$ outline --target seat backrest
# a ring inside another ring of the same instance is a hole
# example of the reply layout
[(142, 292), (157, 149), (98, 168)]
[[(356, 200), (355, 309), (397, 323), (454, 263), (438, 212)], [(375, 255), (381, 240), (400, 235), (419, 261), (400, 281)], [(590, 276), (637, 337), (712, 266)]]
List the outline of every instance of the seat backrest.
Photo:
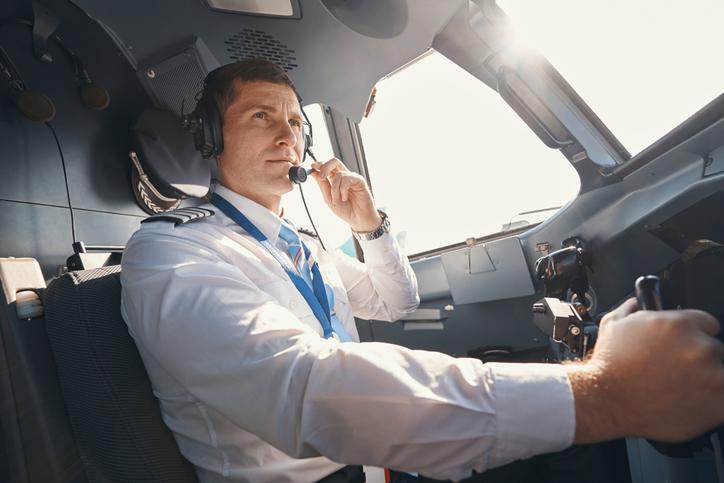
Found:
[(196, 482), (197, 478), (191, 464), (182, 457), (172, 435), (162, 420), (158, 401), (153, 395), (151, 385), (137, 349), (120, 314), (121, 289), (120, 282), (120, 265), (67, 273), (51, 281), (43, 295), (46, 315), (48, 337), (55, 360), (63, 396), (75, 438), (90, 482)]
[(24, 297), (43, 291), (46, 286), (38, 261), (30, 258), (0, 258), (0, 483), (87, 483), (83, 466), (68, 419), (46, 330), (46, 322), (36, 297)]

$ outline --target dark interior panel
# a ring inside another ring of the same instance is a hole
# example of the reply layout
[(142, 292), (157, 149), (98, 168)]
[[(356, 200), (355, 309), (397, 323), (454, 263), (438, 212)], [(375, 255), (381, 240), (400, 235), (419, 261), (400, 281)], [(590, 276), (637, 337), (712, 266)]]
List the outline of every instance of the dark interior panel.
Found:
[(639, 229), (632, 229), (616, 239), (607, 241), (605, 248), (596, 249), (595, 244), (590, 248), (593, 258), (593, 272), (589, 274), (589, 281), (596, 295), (598, 311), (606, 311), (633, 290), (635, 281), (639, 276), (657, 273), (678, 258), (679, 254), (670, 247), (650, 234)]
[[(607, 310), (612, 306), (634, 290), (634, 282), (640, 275), (657, 274), (681, 258), (683, 253), (698, 240), (709, 240), (724, 245), (724, 217), (722, 210), (724, 203), (724, 191), (719, 191), (702, 198), (704, 189), (674, 197), (667, 204), (654, 208), (648, 216), (640, 223), (623, 232), (619, 236), (605, 241), (605, 247), (599, 247), (594, 241), (589, 245), (593, 258), (593, 271), (588, 278), (597, 295), (599, 310)], [(699, 200), (693, 203), (691, 198)]]
[[(18, 201), (25, 201), (63, 206), (67, 206), (67, 200), (60, 156), (56, 142), (50, 129), (45, 125), (31, 121), (22, 116), (7, 97), (1, 96), (0, 101), (0, 171), (0, 199)], [(2, 30), (0, 30), (0, 44), (3, 44)]]
[[(76, 227), (76, 241), (82, 241), (88, 245), (103, 245), (124, 246), (132, 234), (140, 227), (140, 223), (143, 217), (104, 213), (81, 210), (74, 210), (74, 214)], [(67, 248), (69, 256), (72, 252), (70, 244)]]
[(37, 259), (43, 272), (43, 276), (48, 279), (58, 274), (58, 266), (64, 266), (67, 258), (71, 254), (72, 240), (70, 217), (70, 211), (66, 208), (47, 206), (16, 202), (0, 201), (0, 257), (31, 257)]
[(688, 246), (697, 240), (706, 239), (724, 245), (724, 191), (714, 194), (696, 203), (690, 207), (673, 216), (657, 227), (651, 230), (655, 235), (679, 252), (684, 252)]
[(129, 128), (148, 102), (147, 98), (131, 67), (102, 29), (91, 19), (69, 3), (47, 2), (64, 20), (61, 27), (67, 29), (63, 34), (64, 40), (82, 58), (94, 80), (104, 86), (112, 97), (108, 109), (99, 112), (88, 109), (79, 102), (77, 95), (66, 95), (64, 100), (67, 104), (67, 122), (57, 122), (58, 136), (67, 165), (71, 198), (74, 207), (139, 215), (144, 215), (134, 201), (130, 188), (130, 162), (127, 145)]
[[(73, 207), (138, 215), (144, 214), (136, 205), (130, 189), (130, 163), (127, 144), (129, 127), (149, 101), (136, 78), (134, 71), (98, 24), (69, 2), (50, 1), (44, 2), (61, 21), (57, 31), (64, 44), (79, 57), (94, 82), (104, 87), (110, 95), (110, 106), (104, 110), (95, 110), (85, 106), (80, 97), (81, 83), (75, 73), (75, 66), (66, 53), (51, 39), (46, 46), (53, 57), (53, 63), (43, 63), (33, 56), (31, 30), (27, 25), (11, 20), (2, 27), (0, 41), (14, 62), (28, 87), (51, 98), (56, 108), (55, 118), (49, 124), (55, 130), (66, 165)], [(57, 154), (53, 157), (32, 155), (44, 163), (59, 159)], [(59, 174), (57, 165), (50, 170), (57, 178)], [(47, 202), (47, 199), (30, 199), (26, 201)], [(65, 198), (64, 189), (60, 191), (54, 186), (53, 192), (60, 192)]]
[[(376, 321), (371, 321), (372, 333), (375, 341), (397, 343), (404, 340), (404, 345), (413, 349), (441, 351), (453, 356), (467, 356), (470, 351), (487, 346), (500, 346), (507, 347), (515, 351), (525, 350), (538, 346), (547, 345), (547, 339), (533, 324), (532, 305), (540, 296), (528, 296), (519, 298), (472, 304), (456, 305), (453, 311), (442, 313), (450, 315), (443, 323), (444, 328), (440, 330), (405, 330), (403, 326), (414, 327), (415, 322), (391, 323)], [(441, 308), (453, 302), (443, 300), (435, 303), (424, 304), (423, 307)]]

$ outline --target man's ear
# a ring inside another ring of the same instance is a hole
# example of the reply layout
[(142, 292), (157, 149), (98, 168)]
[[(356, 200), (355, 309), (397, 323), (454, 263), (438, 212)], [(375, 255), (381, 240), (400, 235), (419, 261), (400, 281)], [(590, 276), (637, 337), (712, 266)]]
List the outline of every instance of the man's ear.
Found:
[(216, 163), (216, 170), (215, 168), (216, 173), (216, 177), (220, 182), (223, 175), (222, 170), (222, 155), (218, 155), (214, 157), (214, 159)]

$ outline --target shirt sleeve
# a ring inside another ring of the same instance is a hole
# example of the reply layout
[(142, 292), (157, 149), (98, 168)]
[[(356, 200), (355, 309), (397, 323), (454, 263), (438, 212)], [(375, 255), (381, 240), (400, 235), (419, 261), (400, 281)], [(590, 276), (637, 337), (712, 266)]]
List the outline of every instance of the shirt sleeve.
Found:
[(520, 458), (563, 449), (572, 443), (575, 422), (572, 391), (563, 367), (550, 365), (484, 364), (474, 359), (456, 359), (440, 353), (414, 350), (383, 343), (343, 343), (322, 338), (248, 278), (239, 267), (227, 263), (202, 244), (176, 237), (142, 236), (133, 237), (122, 259), (122, 312), (138, 344), (195, 397), (227, 417), (230, 421), (296, 458), (324, 456), (341, 463), (370, 465), (418, 472), (434, 478), (456, 480)]
[(387, 232), (378, 239), (360, 242), (366, 261), (362, 263), (338, 251), (333, 252), (334, 261), (346, 290), (354, 316), (362, 319), (386, 321), (394, 321), (413, 312), (419, 304), (417, 280), (408, 260), (391, 234)]

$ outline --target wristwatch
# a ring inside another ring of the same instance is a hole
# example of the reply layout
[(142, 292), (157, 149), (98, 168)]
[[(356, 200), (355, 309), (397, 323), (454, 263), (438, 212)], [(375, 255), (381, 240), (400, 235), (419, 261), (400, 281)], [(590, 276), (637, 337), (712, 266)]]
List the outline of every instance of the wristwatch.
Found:
[(377, 210), (382, 220), (378, 228), (372, 231), (368, 232), (357, 232), (353, 230), (354, 237), (358, 240), (362, 240), (367, 241), (374, 240), (380, 237), (384, 234), (390, 232), (390, 223), (387, 214), (381, 210)]

